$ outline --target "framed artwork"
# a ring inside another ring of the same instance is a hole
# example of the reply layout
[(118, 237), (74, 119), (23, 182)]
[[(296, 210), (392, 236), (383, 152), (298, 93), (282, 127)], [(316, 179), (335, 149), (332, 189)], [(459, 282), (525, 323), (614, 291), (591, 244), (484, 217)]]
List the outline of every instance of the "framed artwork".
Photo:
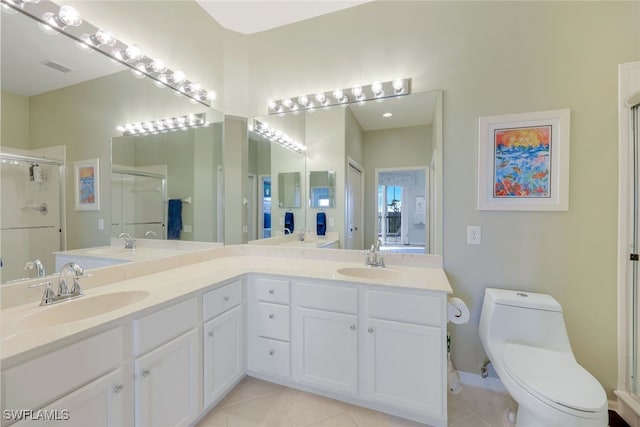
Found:
[(478, 173), (478, 210), (560, 211), (568, 211), (570, 124), (570, 109), (557, 110), (483, 117), (479, 118)]
[(87, 160), (74, 162), (75, 175), (75, 209), (78, 211), (91, 211), (100, 210), (99, 174), (99, 159), (91, 159)]

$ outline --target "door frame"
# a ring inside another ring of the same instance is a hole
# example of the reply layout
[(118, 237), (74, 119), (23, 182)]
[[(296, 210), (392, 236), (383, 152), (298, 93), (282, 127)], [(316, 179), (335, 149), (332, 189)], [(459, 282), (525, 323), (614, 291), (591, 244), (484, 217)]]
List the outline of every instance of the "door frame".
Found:
[(357, 161), (351, 157), (347, 155), (347, 165), (345, 177), (345, 193), (344, 198), (345, 208), (344, 210), (345, 214), (344, 219), (344, 236), (345, 248), (349, 249), (347, 244), (349, 233), (349, 227), (348, 220), (349, 216), (348, 203), (348, 193), (347, 189), (349, 184), (349, 168), (352, 167), (360, 173), (360, 216), (359, 220), (360, 226), (359, 248), (364, 248), (364, 227), (365, 189), (364, 185), (365, 181), (365, 171), (363, 166)]

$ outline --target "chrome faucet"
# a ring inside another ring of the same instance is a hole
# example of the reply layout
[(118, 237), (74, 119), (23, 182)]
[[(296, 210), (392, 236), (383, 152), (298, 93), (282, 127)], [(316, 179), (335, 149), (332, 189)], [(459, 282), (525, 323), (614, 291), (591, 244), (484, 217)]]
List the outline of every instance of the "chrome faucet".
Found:
[[(84, 276), (84, 269), (76, 263), (71, 262), (64, 265), (60, 270), (58, 280), (59, 287), (56, 295), (51, 286), (51, 282), (42, 283), (34, 286), (46, 285), (46, 287), (40, 305), (51, 305), (63, 301), (79, 297), (83, 295), (83, 291), (80, 286), (79, 281), (80, 277)], [(66, 275), (69, 272), (73, 273), (73, 285), (70, 290), (67, 284)]]
[(145, 233), (145, 238), (158, 238), (158, 234), (155, 232), (151, 230), (150, 230)]
[(136, 241), (130, 234), (122, 232), (118, 237), (120, 239), (124, 239), (125, 243), (124, 248), (127, 249), (135, 249), (136, 247)]
[(307, 230), (308, 229), (303, 229), (299, 232), (298, 233), (298, 240), (300, 243), (304, 242), (306, 236)]
[(372, 245), (370, 251), (366, 255), (365, 266), (369, 266), (383, 268), (385, 267), (383, 255), (380, 252), (381, 239), (377, 239), (374, 245)]
[(291, 230), (290, 229), (285, 227), (284, 229), (283, 227), (283, 233), (284, 235), (291, 234), (292, 234)]
[(42, 277), (46, 276), (45, 269), (42, 263), (39, 259), (35, 259), (26, 262), (24, 268), (26, 270), (36, 270), (36, 277)]

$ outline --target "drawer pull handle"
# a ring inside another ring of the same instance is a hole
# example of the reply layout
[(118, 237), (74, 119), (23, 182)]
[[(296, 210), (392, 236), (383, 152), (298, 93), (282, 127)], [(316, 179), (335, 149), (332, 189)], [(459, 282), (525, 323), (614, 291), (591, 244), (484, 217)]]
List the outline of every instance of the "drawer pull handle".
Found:
[(115, 392), (116, 393), (120, 393), (123, 389), (124, 388), (123, 384), (119, 384), (117, 385), (113, 388), (114, 393)]
[(369, 333), (373, 333), (374, 331), (373, 327), (369, 327), (368, 330)]
[(213, 331), (209, 331), (208, 334), (209, 337), (213, 337), (214, 336), (214, 332)]
[(274, 294), (275, 290), (274, 292), (274, 289), (269, 289), (269, 291), (267, 291), (271, 294)]
[(142, 371), (142, 376), (145, 377), (149, 376), (150, 374), (150, 370), (148, 369), (146, 369)]
[(225, 302), (229, 302), (230, 298), (227, 296), (225, 296), (224, 299)]
[(273, 313), (269, 314), (269, 319), (274, 319), (274, 317), (275, 317)]
[(275, 350), (271, 349), (269, 351), (269, 355), (273, 356), (275, 354)]
[(350, 326), (350, 328), (352, 331), (356, 330), (356, 325), (354, 324)]

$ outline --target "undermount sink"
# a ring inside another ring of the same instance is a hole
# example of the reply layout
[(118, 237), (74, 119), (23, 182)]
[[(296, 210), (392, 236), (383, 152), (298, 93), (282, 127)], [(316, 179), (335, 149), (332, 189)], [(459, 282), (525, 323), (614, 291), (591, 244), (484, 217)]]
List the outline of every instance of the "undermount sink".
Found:
[(372, 280), (396, 280), (405, 277), (404, 273), (400, 271), (386, 268), (366, 267), (350, 267), (346, 268), (337, 269), (336, 274), (343, 276), (354, 278), (358, 278)]
[(131, 254), (135, 253), (133, 249), (116, 248), (112, 248), (108, 247), (109, 248), (103, 248), (91, 249), (86, 251), (87, 254), (96, 255), (114, 255)]
[(20, 330), (54, 326), (84, 319), (100, 315), (126, 306), (140, 301), (150, 294), (146, 291), (125, 291), (93, 296), (84, 296), (71, 300), (44, 307), (40, 307), (37, 311), (20, 319), (14, 324), (12, 329), (17, 331)]

